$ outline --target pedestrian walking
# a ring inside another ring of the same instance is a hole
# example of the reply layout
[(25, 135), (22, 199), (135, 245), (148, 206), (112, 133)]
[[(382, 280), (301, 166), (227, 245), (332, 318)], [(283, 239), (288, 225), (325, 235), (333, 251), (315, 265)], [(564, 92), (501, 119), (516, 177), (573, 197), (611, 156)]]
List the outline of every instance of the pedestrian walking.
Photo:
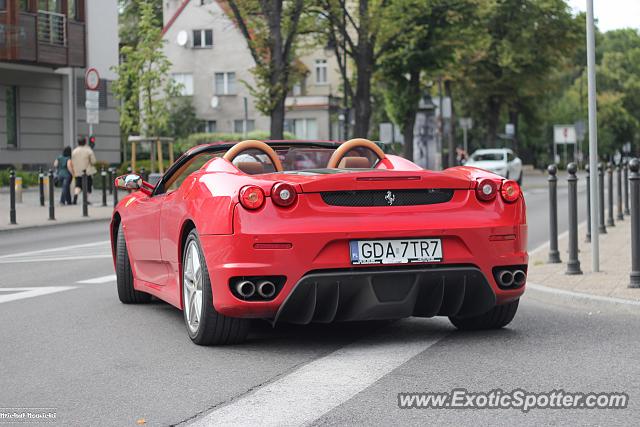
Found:
[(64, 149), (61, 155), (56, 158), (53, 165), (57, 172), (57, 178), (62, 189), (60, 199), (60, 205), (69, 205), (72, 203), (70, 187), (72, 178), (75, 174), (72, 159), (71, 161), (72, 153), (71, 147), (67, 146)]
[(95, 166), (96, 162), (96, 158), (94, 152), (87, 144), (87, 140), (84, 136), (78, 139), (78, 146), (72, 151), (72, 161), (74, 170), (75, 182), (75, 187), (74, 191), (73, 204), (77, 204), (77, 200), (78, 196), (82, 190), (82, 181), (83, 171), (86, 171), (87, 179), (87, 193), (91, 194), (92, 190), (93, 176), (97, 171)]
[(468, 158), (468, 154), (462, 147), (458, 146), (457, 148), (456, 146), (456, 161), (458, 166), (462, 166), (463, 165), (467, 162)]

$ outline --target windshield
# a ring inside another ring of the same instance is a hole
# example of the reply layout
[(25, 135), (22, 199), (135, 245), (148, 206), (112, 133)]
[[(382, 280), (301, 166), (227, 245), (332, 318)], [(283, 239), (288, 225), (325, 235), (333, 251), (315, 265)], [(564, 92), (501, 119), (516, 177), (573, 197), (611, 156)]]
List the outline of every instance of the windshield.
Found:
[(470, 157), (474, 161), (499, 161), (504, 160), (505, 153), (501, 152), (491, 152), (487, 153), (475, 153)]

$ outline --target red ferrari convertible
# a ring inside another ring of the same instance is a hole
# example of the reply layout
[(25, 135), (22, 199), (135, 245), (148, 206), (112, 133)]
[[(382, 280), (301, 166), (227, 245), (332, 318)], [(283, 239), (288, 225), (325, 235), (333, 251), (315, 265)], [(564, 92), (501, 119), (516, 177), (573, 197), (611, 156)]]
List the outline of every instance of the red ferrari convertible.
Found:
[(342, 143), (322, 141), (244, 141), (236, 144), (216, 143), (194, 147), (178, 159), (154, 186), (134, 174), (118, 177), (115, 185), (130, 192), (115, 208), (111, 224), (111, 239), (119, 299), (124, 303), (142, 303), (154, 296), (183, 310), (186, 329), (194, 343), (204, 345), (236, 343), (246, 338), (250, 319), (298, 323), (446, 316), (459, 329), (501, 328), (513, 319), (525, 286), (528, 257), (526, 250), (527, 230), (524, 199), (517, 183), (472, 167), (455, 167), (439, 172), (425, 170), (402, 157), (386, 154), (375, 144), (362, 138)]

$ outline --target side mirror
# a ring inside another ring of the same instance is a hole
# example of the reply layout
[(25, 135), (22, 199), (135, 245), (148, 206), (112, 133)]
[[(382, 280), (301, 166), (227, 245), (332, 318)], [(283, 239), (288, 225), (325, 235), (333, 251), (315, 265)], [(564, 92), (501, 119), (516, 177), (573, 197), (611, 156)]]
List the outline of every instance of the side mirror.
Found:
[(142, 189), (144, 186), (144, 182), (140, 176), (136, 174), (130, 174), (117, 177), (115, 181), (115, 184), (118, 189), (127, 190), (134, 190), (134, 191)]

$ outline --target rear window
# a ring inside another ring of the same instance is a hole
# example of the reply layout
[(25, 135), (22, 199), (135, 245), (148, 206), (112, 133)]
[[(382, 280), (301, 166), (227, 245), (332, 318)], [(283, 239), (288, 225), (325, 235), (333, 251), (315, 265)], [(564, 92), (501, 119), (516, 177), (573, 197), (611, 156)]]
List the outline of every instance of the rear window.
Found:
[(504, 153), (501, 153), (497, 152), (495, 153), (481, 153), (473, 154), (471, 158), (475, 161), (499, 161), (504, 160)]

